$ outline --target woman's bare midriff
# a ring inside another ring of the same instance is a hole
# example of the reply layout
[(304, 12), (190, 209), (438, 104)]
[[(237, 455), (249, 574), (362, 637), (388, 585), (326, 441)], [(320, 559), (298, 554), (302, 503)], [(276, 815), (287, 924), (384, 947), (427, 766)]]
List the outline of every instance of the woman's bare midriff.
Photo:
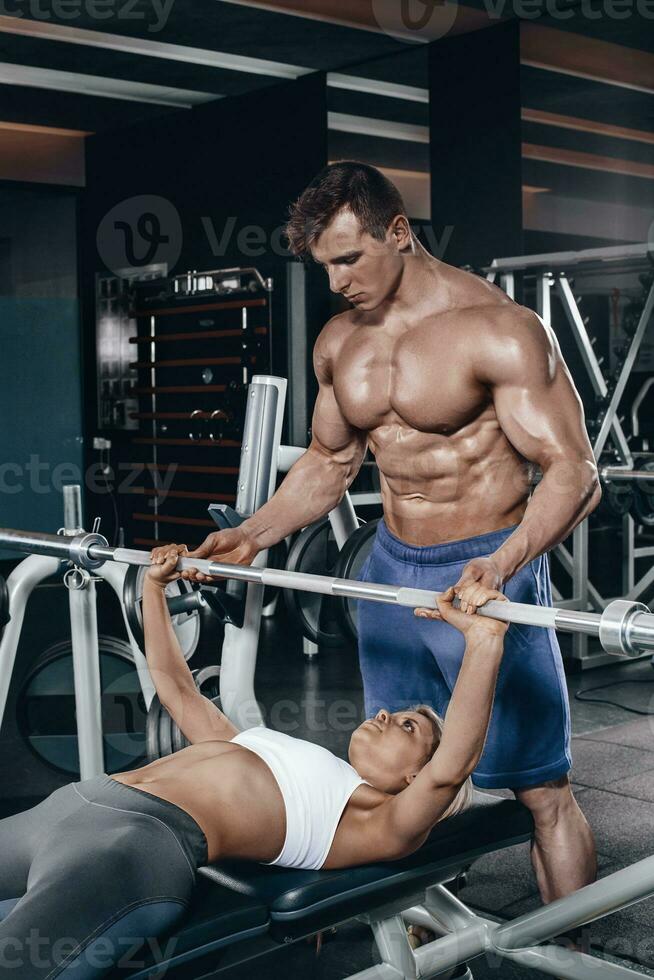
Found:
[(219, 857), (241, 857), (263, 862), (274, 860), (282, 850), (286, 832), (286, 818), (284, 802), (276, 781), (267, 765), (247, 748), (224, 741), (209, 741), (195, 744), (137, 770), (115, 774), (111, 778), (174, 804), (188, 813), (199, 825), (207, 839), (209, 862), (214, 861)]

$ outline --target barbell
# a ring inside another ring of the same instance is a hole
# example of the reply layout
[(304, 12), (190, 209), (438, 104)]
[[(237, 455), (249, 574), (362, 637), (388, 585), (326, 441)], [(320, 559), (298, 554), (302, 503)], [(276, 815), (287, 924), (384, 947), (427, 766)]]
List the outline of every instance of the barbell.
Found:
[[(642, 652), (654, 650), (654, 616), (644, 604), (626, 599), (616, 599), (608, 604), (602, 614), (506, 601), (490, 601), (478, 610), (478, 614), (511, 623), (548, 628), (598, 637), (607, 654), (637, 656)], [(206, 575), (263, 585), (412, 607), (437, 608), (436, 592), (384, 584), (367, 583), (313, 574), (216, 562), (205, 559), (179, 558), (177, 568), (181, 571), (194, 568)], [(136, 565), (150, 565), (150, 552), (110, 546), (103, 536), (95, 532), (83, 532), (75, 535), (51, 534), (0, 528), (0, 549), (42, 554), (59, 558), (91, 571), (98, 570), (107, 560)]]

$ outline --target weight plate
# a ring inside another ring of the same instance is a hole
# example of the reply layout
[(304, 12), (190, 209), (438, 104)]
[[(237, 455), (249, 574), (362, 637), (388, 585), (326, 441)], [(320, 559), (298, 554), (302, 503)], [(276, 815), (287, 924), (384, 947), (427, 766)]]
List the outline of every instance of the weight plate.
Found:
[(650, 494), (644, 494), (639, 487), (635, 487), (634, 491), (632, 507), (630, 512), (635, 522), (646, 527), (650, 527), (654, 526), (654, 497)]
[(147, 716), (145, 733), (146, 747), (146, 753), (148, 762), (152, 762), (160, 758), (161, 753), (160, 751), (159, 730), (160, 714), (163, 709), (156, 692), (149, 707)]
[[(335, 598), (315, 593), (284, 589), (285, 601), (291, 617), (306, 638), (320, 646), (335, 647), (343, 645), (347, 639), (338, 618)], [(288, 571), (331, 576), (338, 557), (338, 549), (328, 517), (304, 529), (295, 539), (290, 548), (286, 567)]]
[[(51, 769), (69, 776), (79, 776), (79, 764), (73, 665), (71, 641), (67, 639), (53, 644), (33, 663), (18, 691), (16, 713), (18, 730), (31, 752)], [(99, 646), (105, 771), (109, 773), (127, 770), (144, 761), (145, 745), (146, 712), (138, 676), (129, 644), (123, 639), (101, 634), (98, 639)]]
[[(125, 576), (123, 588), (123, 601), (127, 620), (130, 629), (139, 647), (144, 651), (144, 642), (142, 612), (142, 601), (143, 587), (147, 566), (130, 565)], [(183, 612), (172, 617), (173, 627), (185, 659), (189, 660), (198, 647), (201, 625), (200, 611), (196, 609), (191, 612)], [(172, 597), (192, 591), (192, 584), (180, 579), (166, 586), (166, 595)]]
[(173, 751), (173, 728), (177, 727), (165, 707), (161, 706), (159, 714), (159, 758), (171, 755)]
[(221, 669), (219, 665), (207, 665), (205, 667), (191, 671), (197, 688), (204, 696), (213, 699), (219, 696), (220, 686), (220, 675)]
[(172, 726), (172, 749), (173, 753), (177, 752), (186, 747), (190, 744), (182, 732), (178, 725), (174, 724)]
[[(179, 727), (173, 720), (167, 711), (161, 704), (156, 693), (147, 716), (146, 727), (146, 741), (148, 762), (151, 762), (181, 750), (190, 744)], [(200, 669), (193, 670), (192, 675), (199, 691), (219, 706), (219, 687), (220, 667), (216, 665), (208, 665)]]
[[(348, 538), (339, 555), (334, 572), (335, 577), (356, 580), (361, 572), (363, 565), (371, 552), (379, 518), (361, 526)], [(358, 600), (341, 597), (337, 597), (336, 601), (340, 619), (348, 636), (356, 642), (358, 638), (357, 618), (358, 612)]]
[(616, 517), (621, 518), (630, 511), (633, 501), (633, 487), (631, 483), (619, 481), (613, 482), (609, 480), (604, 483), (602, 489), (601, 511), (607, 517)]

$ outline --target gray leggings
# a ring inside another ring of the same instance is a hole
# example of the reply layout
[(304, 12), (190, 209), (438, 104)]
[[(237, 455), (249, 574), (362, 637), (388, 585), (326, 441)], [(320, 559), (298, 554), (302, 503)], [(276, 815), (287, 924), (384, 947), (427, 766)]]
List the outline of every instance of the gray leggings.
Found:
[(158, 960), (173, 953), (172, 945), (157, 940), (173, 926), (188, 907), (194, 889), (197, 867), (207, 862), (207, 845), (204, 833), (192, 817), (175, 805), (104, 775), (65, 786), (28, 811), (0, 820), (0, 976), (20, 980), (48, 980), (55, 977), (89, 980), (104, 976), (113, 966), (138, 966), (143, 944)]

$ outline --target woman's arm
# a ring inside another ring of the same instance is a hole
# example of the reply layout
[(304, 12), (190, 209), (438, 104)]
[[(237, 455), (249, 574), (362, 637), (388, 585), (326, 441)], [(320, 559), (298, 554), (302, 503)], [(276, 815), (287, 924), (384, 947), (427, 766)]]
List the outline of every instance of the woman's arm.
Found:
[(186, 546), (170, 545), (153, 550), (152, 563), (146, 574), (143, 591), (143, 618), (146, 660), (160, 701), (188, 740), (192, 743), (210, 740), (231, 740), (239, 731), (215, 705), (198, 691), (177, 639), (167, 605), (165, 590), (167, 585), (181, 576), (176, 567), (179, 556), (186, 553)]
[[(504, 648), (504, 637), (508, 624), (453, 609), (454, 591), (450, 589), (438, 598), (439, 617), (464, 633), (466, 644), (463, 660), (447, 711), (440, 743), (433, 757), (415, 777), (406, 789), (383, 804), (372, 814), (373, 832), (388, 856), (400, 857), (413, 852), (422, 845), (434, 825), (439, 821), (479, 762), (483, 750), (492, 711), (496, 683)], [(482, 587), (475, 583), (473, 587), (478, 592), (467, 600), (476, 607), (491, 599), (506, 599), (500, 593)]]

